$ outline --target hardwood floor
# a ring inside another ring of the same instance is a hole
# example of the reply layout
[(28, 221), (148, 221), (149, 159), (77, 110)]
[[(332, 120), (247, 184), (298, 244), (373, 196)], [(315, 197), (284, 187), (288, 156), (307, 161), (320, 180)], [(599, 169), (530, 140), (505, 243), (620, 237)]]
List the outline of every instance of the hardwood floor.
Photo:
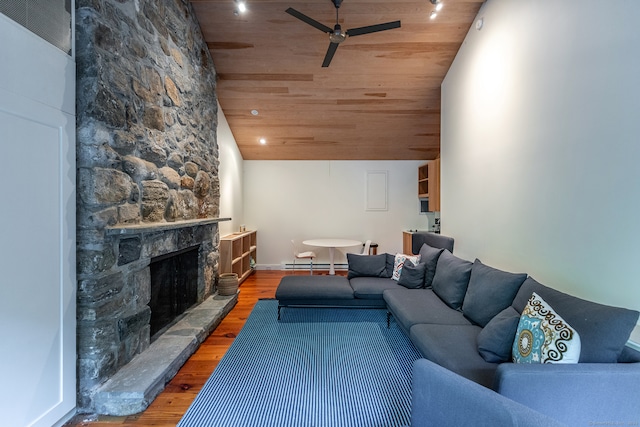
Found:
[[(257, 301), (264, 298), (274, 298), (277, 285), (282, 277), (291, 272), (258, 270), (246, 279), (240, 287), (240, 292), (237, 304), (199, 348), (182, 367), (165, 389), (143, 413), (124, 417), (102, 416), (91, 418), (85, 415), (78, 415), (70, 422), (64, 427), (78, 427), (82, 426), (101, 427), (132, 426), (169, 426), (174, 427), (182, 417), (195, 397), (211, 374), (243, 326)], [(309, 274), (306, 272), (296, 272), (296, 274)]]

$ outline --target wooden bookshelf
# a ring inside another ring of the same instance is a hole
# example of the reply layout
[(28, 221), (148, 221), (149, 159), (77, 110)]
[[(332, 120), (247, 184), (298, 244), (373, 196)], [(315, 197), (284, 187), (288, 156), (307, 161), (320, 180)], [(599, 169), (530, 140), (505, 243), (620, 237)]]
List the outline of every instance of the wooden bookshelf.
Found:
[(255, 230), (235, 233), (220, 238), (220, 254), (219, 273), (237, 273), (239, 283), (242, 283), (253, 271), (251, 260), (253, 260), (253, 265), (255, 266), (257, 251), (257, 233)]

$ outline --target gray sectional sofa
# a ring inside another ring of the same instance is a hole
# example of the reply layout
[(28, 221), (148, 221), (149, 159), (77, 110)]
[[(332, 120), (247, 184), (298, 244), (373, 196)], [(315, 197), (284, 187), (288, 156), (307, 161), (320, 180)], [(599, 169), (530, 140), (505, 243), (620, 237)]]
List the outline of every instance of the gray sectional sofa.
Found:
[[(546, 287), (527, 275), (510, 273), (490, 267), (477, 260), (471, 262), (452, 255), (453, 239), (433, 234), (420, 249), (421, 263), (417, 266), (407, 262), (398, 281), (391, 279), (394, 256), (389, 254), (366, 256), (348, 254), (349, 270), (347, 277), (313, 276), (286, 276), (275, 293), (281, 307), (304, 306), (386, 307), (390, 317), (409, 337), (425, 359), (414, 366), (412, 426), (445, 425), (492, 425), (503, 416), (514, 417), (509, 425), (541, 425), (534, 421), (548, 419), (551, 425), (640, 425), (640, 353), (625, 345), (638, 320), (639, 312), (590, 302)], [(573, 329), (580, 339), (579, 364), (524, 364), (511, 362), (512, 349), (521, 314), (535, 291)], [(456, 409), (456, 417), (441, 407), (443, 396), (448, 396), (451, 409), (465, 400), (469, 405)], [(437, 378), (451, 387), (446, 388), (438, 382), (443, 394), (439, 396), (430, 378)], [(461, 414), (470, 416), (468, 423), (460, 423)], [(485, 408), (482, 414), (474, 413), (473, 407)], [(486, 423), (479, 421), (485, 415)], [(473, 384), (465, 388), (460, 384)]]

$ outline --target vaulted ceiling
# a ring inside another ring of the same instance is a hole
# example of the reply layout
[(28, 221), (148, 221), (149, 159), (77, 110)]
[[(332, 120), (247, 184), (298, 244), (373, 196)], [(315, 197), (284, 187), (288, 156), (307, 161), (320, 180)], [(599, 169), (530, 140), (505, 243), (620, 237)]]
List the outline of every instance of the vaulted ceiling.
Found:
[(440, 142), (440, 85), (484, 0), (442, 0), (443, 8), (433, 20), (429, 17), (435, 6), (428, 0), (344, 0), (339, 10), (339, 22), (343, 30), (400, 20), (401, 28), (347, 38), (338, 48), (329, 67), (321, 68), (329, 43), (329, 35), (285, 12), (290, 7), (333, 29), (337, 12), (331, 0), (247, 0), (247, 13), (234, 15), (237, 3), (232, 0), (191, 0), (218, 73), (218, 98), (243, 157), (248, 160), (425, 160), (438, 157)]

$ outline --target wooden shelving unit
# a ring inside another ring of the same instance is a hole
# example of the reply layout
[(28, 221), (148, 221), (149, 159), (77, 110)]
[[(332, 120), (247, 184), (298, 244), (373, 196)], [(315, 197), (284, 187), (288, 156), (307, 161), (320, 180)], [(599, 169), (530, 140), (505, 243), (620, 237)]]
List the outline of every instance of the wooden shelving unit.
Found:
[(250, 231), (235, 233), (221, 237), (220, 242), (220, 258), (219, 273), (236, 273), (240, 284), (254, 271), (251, 265), (251, 259), (256, 263), (257, 231)]
[(429, 201), (429, 211), (440, 211), (440, 159), (438, 158), (423, 165), (418, 168), (418, 197), (428, 199)]

